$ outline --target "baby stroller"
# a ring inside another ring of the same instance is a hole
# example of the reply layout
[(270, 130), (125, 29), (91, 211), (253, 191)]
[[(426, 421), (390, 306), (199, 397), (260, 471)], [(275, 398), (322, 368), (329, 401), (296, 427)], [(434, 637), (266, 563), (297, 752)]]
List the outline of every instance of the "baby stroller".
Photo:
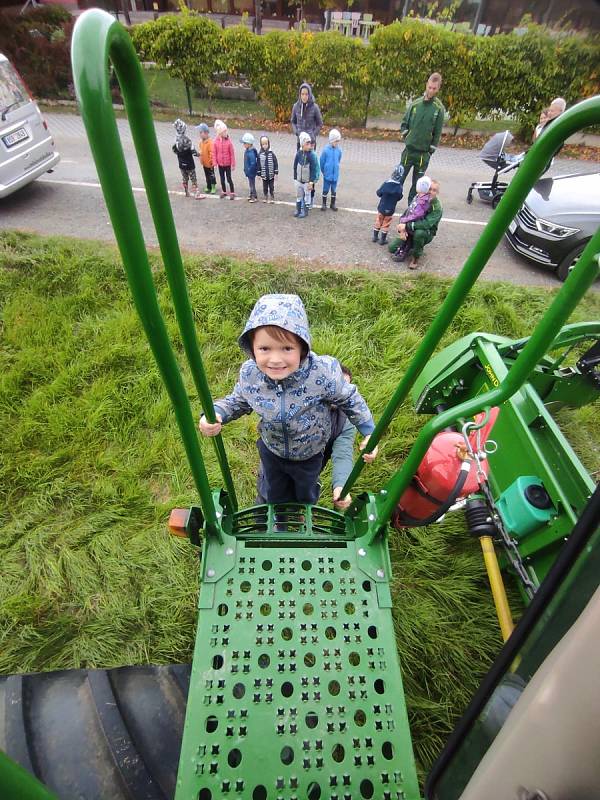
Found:
[(491, 204), (493, 208), (497, 206), (509, 183), (500, 180), (500, 177), (517, 168), (523, 160), (525, 153), (514, 155), (505, 152), (506, 148), (510, 145), (515, 137), (507, 130), (491, 137), (481, 150), (480, 157), (486, 165), (495, 170), (491, 182), (473, 182), (468, 189), (466, 200), (468, 204), (472, 203), (474, 189), (477, 190), (481, 200)]

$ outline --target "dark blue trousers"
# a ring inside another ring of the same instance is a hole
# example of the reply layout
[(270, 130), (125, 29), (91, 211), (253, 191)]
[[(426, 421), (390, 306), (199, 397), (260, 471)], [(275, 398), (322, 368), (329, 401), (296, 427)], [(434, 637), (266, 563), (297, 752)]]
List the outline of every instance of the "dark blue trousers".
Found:
[(269, 503), (297, 502), (311, 504), (316, 504), (319, 496), (318, 479), (322, 468), (323, 454), (320, 453), (306, 460), (298, 461), (291, 460), (280, 457), (271, 452), (260, 438), (257, 442), (262, 468), (262, 477), (259, 489), (260, 495)]

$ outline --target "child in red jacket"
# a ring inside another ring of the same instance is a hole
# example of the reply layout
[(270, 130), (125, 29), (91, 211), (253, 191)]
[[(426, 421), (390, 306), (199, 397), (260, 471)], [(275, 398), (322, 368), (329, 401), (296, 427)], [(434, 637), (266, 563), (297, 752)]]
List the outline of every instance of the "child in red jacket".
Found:
[[(234, 187), (231, 174), (236, 164), (233, 144), (228, 134), (228, 130), (226, 124), (221, 120), (217, 119), (214, 124), (216, 136), (213, 142), (213, 156), (214, 164), (218, 167), (222, 190), (220, 194), (221, 199), (228, 196), (232, 201), (235, 198)], [(229, 185), (229, 192), (227, 192), (226, 185), (226, 178)]]

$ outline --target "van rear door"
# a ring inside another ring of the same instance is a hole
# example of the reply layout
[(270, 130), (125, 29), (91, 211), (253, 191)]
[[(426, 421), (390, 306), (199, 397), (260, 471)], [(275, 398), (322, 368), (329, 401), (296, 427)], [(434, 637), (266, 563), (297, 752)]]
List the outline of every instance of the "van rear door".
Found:
[(59, 154), (55, 152), (54, 143), (46, 125), (37, 106), (17, 72), (8, 60), (0, 53), (0, 197), (9, 194), (53, 167), (59, 160)]

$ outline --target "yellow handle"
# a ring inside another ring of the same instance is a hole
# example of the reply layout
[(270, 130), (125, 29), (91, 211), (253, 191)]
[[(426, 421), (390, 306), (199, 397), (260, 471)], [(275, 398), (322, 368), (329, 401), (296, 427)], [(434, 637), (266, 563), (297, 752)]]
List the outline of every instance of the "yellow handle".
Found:
[(514, 625), (507, 597), (492, 538), (489, 536), (481, 536), (480, 541), (485, 564), (496, 609), (498, 619), (502, 635), (504, 642), (508, 639), (514, 629)]

